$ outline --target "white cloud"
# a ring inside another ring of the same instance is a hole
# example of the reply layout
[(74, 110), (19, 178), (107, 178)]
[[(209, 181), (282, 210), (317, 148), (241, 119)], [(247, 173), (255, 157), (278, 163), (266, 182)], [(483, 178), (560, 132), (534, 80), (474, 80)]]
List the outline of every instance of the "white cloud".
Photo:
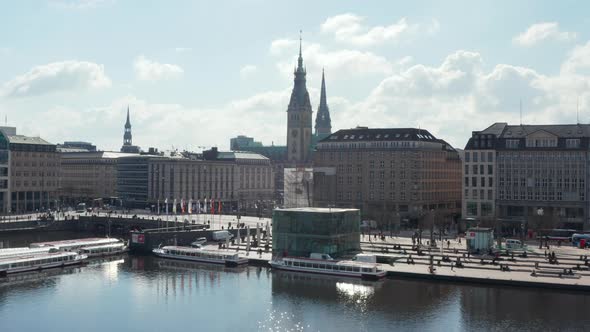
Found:
[(543, 22), (531, 25), (526, 31), (513, 38), (513, 43), (514, 43), (520, 46), (527, 47), (533, 46), (546, 40), (567, 41), (572, 40), (576, 38), (576, 33), (570, 32), (560, 31), (559, 26), (557, 22)]
[(111, 86), (111, 81), (105, 73), (103, 66), (95, 63), (82, 61), (65, 61), (51, 63), (34, 67), (26, 73), (17, 77), (12, 80), (5, 83), (0, 91), (0, 95), (7, 97), (22, 97), (40, 95), (53, 92), (101, 88), (107, 87)]
[[(447, 56), (438, 67), (416, 64), (408, 68), (400, 68), (380, 82), (365, 99), (355, 103), (345, 103), (331, 109), (334, 128), (349, 128), (359, 125), (374, 127), (421, 127), (431, 131), (436, 136), (446, 140), (456, 147), (463, 148), (472, 131), (483, 129), (495, 122), (506, 122), (514, 124), (519, 122), (519, 100), (523, 102), (523, 122), (531, 124), (538, 123), (574, 123), (576, 116), (576, 103), (579, 99), (580, 110), (590, 110), (590, 64), (585, 56), (590, 50), (590, 43), (575, 48), (563, 62), (561, 72), (554, 76), (544, 75), (532, 69), (506, 64), (498, 64), (488, 71), (484, 70), (482, 56), (477, 52), (457, 51)], [(588, 116), (582, 116), (580, 122), (588, 122)]]
[[(390, 74), (395, 66), (385, 58), (368, 51), (363, 51), (346, 49), (342, 49), (330, 51), (323, 48), (318, 43), (303, 43), (303, 59), (308, 72), (320, 72), (323, 67), (332, 74), (331, 77), (356, 76), (360, 76), (376, 74)], [(285, 45), (293, 45), (289, 48), (285, 47), (283, 51), (289, 50), (290, 56), (278, 62), (277, 66), (283, 75), (288, 76), (292, 76), (294, 67), (297, 63), (297, 45), (294, 40), (293, 43), (281, 42)]]
[(246, 78), (250, 76), (255, 73), (256, 73), (257, 69), (257, 67), (253, 65), (244, 65), (240, 70), (240, 74), (241, 78)]
[(271, 55), (281, 55), (287, 50), (291, 50), (297, 45), (297, 41), (293, 40), (285, 39), (278, 39), (271, 42), (270, 51)]
[(574, 73), (584, 71), (585, 74), (590, 74), (590, 41), (585, 44), (576, 46), (569, 54), (567, 58), (561, 67), (561, 73)]
[[(378, 83), (366, 97), (356, 101), (351, 101), (338, 95), (337, 91), (330, 90), (328, 97), (334, 130), (362, 125), (373, 127), (421, 127), (459, 148), (463, 148), (472, 131), (484, 129), (494, 122), (503, 121), (514, 124), (519, 122), (519, 99), (523, 102), (523, 123), (573, 123), (576, 118), (576, 103), (579, 97), (581, 111), (590, 108), (590, 74), (581, 73), (582, 65), (565, 65), (583, 60), (588, 44), (574, 49), (561, 65), (569, 68), (553, 76), (544, 75), (532, 69), (508, 64), (497, 64), (488, 70), (483, 64), (483, 56), (476, 52), (461, 50), (449, 54), (437, 65), (413, 64), (410, 58), (400, 60), (403, 66), (393, 64), (390, 73)], [(29, 121), (31, 115), (24, 112), (18, 122), (25, 123), (23, 133), (38, 133), (49, 141), (58, 142), (67, 139), (85, 139), (96, 142), (101, 148), (116, 149), (120, 148), (126, 105), (130, 104), (134, 143), (146, 148), (152, 146), (164, 149), (175, 147), (197, 150), (199, 146), (218, 146), (223, 149), (229, 148), (229, 138), (239, 134), (247, 134), (266, 143), (285, 144), (286, 110), (291, 90), (291, 84), (282, 89), (264, 92), (214, 107), (206, 108), (177, 104), (150, 103), (133, 96), (120, 98), (105, 106), (82, 110), (65, 107), (53, 107), (34, 117), (39, 121)], [(308, 85), (313, 106), (318, 104), (318, 91)], [(588, 117), (581, 116), (581, 122), (587, 122)], [(169, 132), (164, 136), (155, 133)], [(62, 124), (64, 118), (69, 120)]]
[[(327, 18), (321, 26), (322, 32), (333, 34), (336, 40), (359, 46), (369, 46), (382, 44), (388, 42), (397, 42), (406, 34), (417, 31), (419, 26), (416, 24), (409, 24), (405, 18), (402, 18), (397, 22), (387, 26), (375, 26), (371, 27), (364, 25), (365, 18), (351, 13), (347, 13)], [(432, 33), (438, 31), (439, 26), (437, 21), (433, 21), (433, 24), (429, 28)]]
[(160, 63), (146, 58), (145, 56), (141, 55), (134, 62), (134, 67), (138, 80), (153, 81), (172, 79), (178, 78), (183, 75), (184, 71), (180, 66), (172, 64)]
[[(235, 100), (214, 108), (205, 108), (176, 104), (151, 103), (131, 95), (118, 98), (107, 105), (85, 109), (77, 109), (64, 105), (54, 106), (36, 114), (36, 121), (30, 121), (28, 116), (16, 119), (21, 125), (19, 130), (24, 134), (40, 135), (51, 142), (61, 142), (65, 140), (82, 139), (91, 141), (97, 144), (99, 148), (109, 150), (118, 150), (121, 145), (127, 105), (129, 105), (133, 130), (133, 143), (143, 148), (154, 147), (161, 149), (169, 149), (173, 146), (182, 149), (198, 150), (198, 146), (218, 146), (222, 149), (229, 149), (229, 138), (242, 134), (247, 134), (268, 144), (272, 142), (277, 145), (284, 144), (285, 140), (284, 136), (286, 123), (285, 111), (288, 103), (291, 88), (278, 91), (267, 91), (243, 99)], [(153, 133), (170, 133), (167, 135), (157, 135)]]

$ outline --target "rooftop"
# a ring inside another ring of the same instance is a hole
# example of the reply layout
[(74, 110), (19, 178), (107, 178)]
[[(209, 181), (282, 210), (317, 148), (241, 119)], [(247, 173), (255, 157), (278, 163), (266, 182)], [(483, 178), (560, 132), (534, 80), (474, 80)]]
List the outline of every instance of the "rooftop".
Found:
[(358, 128), (340, 130), (319, 141), (322, 142), (339, 142), (362, 141), (416, 141), (420, 140), (424, 141), (445, 142), (433, 136), (428, 130), (413, 128), (378, 128), (356, 127)]
[(479, 132), (474, 132), (474, 134), (493, 135), (499, 138), (525, 138), (526, 136), (538, 131), (542, 130), (563, 138), (569, 138), (590, 137), (590, 124), (564, 124), (542, 125), (509, 125), (506, 123), (494, 123), (493, 125)]
[(62, 152), (62, 158), (76, 159), (79, 158), (96, 158), (111, 159), (115, 159), (123, 157), (134, 156), (138, 156), (138, 154), (125, 153), (108, 151), (89, 151), (85, 150), (73, 149), (62, 148), (58, 151)]
[(14, 135), (12, 136), (8, 136), (8, 138), (11, 144), (23, 144), (42, 145), (55, 145), (46, 141), (39, 137), (32, 137), (21, 135)]
[(253, 159), (264, 160), (268, 160), (268, 158), (260, 154), (246, 151), (232, 151), (230, 152), (218, 152), (218, 159)]

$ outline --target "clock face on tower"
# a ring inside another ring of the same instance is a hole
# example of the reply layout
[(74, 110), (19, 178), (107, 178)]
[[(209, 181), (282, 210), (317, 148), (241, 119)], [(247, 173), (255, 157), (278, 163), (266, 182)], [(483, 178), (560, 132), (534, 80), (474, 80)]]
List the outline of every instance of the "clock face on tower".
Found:
[(292, 130), (292, 134), (291, 132), (292, 137), (297, 137), (297, 130)]

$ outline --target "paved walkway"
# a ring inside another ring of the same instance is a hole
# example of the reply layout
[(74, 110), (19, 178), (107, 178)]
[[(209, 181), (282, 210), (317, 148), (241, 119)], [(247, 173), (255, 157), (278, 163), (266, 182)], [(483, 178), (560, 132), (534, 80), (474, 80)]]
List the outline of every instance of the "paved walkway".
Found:
[[(391, 272), (425, 277), (429, 275), (456, 278), (469, 278), (487, 282), (491, 280), (503, 281), (507, 283), (514, 282), (545, 283), (549, 286), (554, 285), (585, 286), (590, 288), (590, 266), (586, 257), (590, 255), (590, 250), (575, 248), (570, 245), (552, 246), (548, 249), (540, 249), (536, 246), (528, 246), (526, 257), (521, 256), (523, 251), (515, 251), (514, 256), (500, 256), (500, 260), (494, 261), (493, 256), (485, 255), (476, 256), (467, 254), (465, 239), (460, 241), (453, 239), (444, 242), (442, 253), (440, 247), (428, 250), (426, 246), (422, 246), (422, 255), (418, 255), (417, 251), (412, 250), (412, 240), (404, 237), (387, 237), (384, 241), (371, 237), (370, 243), (368, 236), (363, 236), (361, 246), (364, 252), (386, 257), (390, 257), (393, 264), (383, 264), (384, 269)], [(552, 264), (546, 254), (554, 252), (558, 263)], [(430, 273), (430, 255), (433, 255), (434, 273)], [(456, 267), (457, 258), (463, 263), (463, 268)], [(500, 266), (507, 266), (511, 271), (503, 271)], [(407, 264), (410, 257), (415, 264)], [(447, 261), (443, 260), (444, 256), (448, 257)], [(572, 275), (567, 274), (571, 269)]]
[[(504, 256), (494, 264), (491, 256), (486, 255), (478, 256), (466, 255), (465, 241), (450, 240), (450, 247), (446, 242), (442, 254), (439, 249), (429, 251), (425, 249), (421, 256), (411, 249), (412, 245), (411, 239), (403, 237), (395, 237), (380, 241), (362, 242), (361, 247), (365, 253), (373, 253), (381, 257), (389, 257), (393, 263), (387, 264), (381, 264), (384, 269), (392, 274), (413, 277), (441, 279), (478, 282), (512, 284), (518, 283), (522, 285), (528, 283), (535, 286), (558, 287), (564, 286), (568, 287), (582, 286), (590, 289), (590, 270), (579, 270), (573, 269), (579, 264), (582, 269), (587, 267), (579, 257), (590, 254), (590, 250), (586, 250), (569, 247), (550, 247), (556, 254), (559, 264), (555, 265), (551, 264), (545, 256), (544, 249), (530, 248), (527, 252), (527, 257), (513, 256)], [(248, 254), (244, 243), (240, 245), (230, 245), (229, 249), (219, 249), (217, 244), (205, 245), (207, 249), (235, 253), (237, 248), (241, 257), (266, 261), (270, 260), (272, 255), (262, 249), (262, 254), (258, 255), (258, 248), (252, 248)], [(430, 273), (430, 257), (432, 253), (435, 271)], [(458, 257), (461, 261), (463, 268), (458, 268), (455, 264)], [(508, 266), (511, 271), (502, 271), (500, 264)], [(564, 270), (572, 269), (573, 275), (563, 274)], [(407, 263), (409, 256), (414, 260), (414, 264)], [(447, 256), (450, 261), (443, 261), (442, 256)], [(537, 271), (537, 276), (531, 275), (533, 270)], [(388, 248), (386, 253), (382, 248)], [(365, 235), (364, 240), (369, 240)], [(398, 244), (402, 249), (397, 249)], [(267, 243), (263, 240), (262, 245)]]

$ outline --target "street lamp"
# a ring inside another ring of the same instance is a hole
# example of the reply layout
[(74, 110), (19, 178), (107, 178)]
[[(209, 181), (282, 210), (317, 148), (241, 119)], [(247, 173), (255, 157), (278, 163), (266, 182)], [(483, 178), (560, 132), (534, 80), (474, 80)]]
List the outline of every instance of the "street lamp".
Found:
[(434, 245), (434, 209), (432, 209), (430, 210), (431, 214), (431, 219), (430, 236), (430, 246), (433, 247)]
[[(536, 212), (538, 217), (537, 224), (537, 230), (540, 229), (541, 222), (544, 214), (544, 212), (543, 208), (539, 208)], [(538, 233), (537, 235), (539, 238), (539, 249), (542, 249), (542, 238)]]

